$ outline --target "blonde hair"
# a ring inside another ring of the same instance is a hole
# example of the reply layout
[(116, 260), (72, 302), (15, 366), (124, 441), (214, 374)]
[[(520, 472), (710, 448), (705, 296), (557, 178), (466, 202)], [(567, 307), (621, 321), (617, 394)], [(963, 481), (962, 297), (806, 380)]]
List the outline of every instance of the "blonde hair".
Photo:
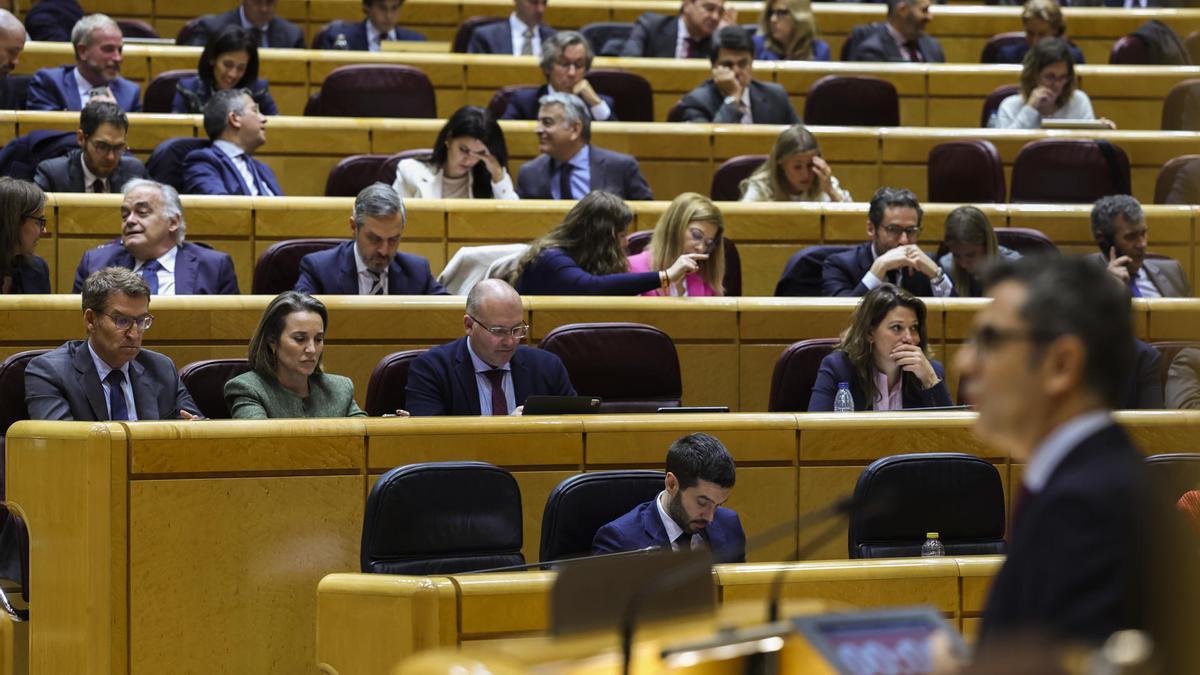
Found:
[[(796, 124), (781, 132), (765, 163), (740, 184), (741, 195), (745, 195), (751, 184), (755, 185), (761, 194), (765, 196), (764, 201), (791, 201), (791, 188), (784, 174), (782, 163), (795, 154), (815, 152), (817, 157), (822, 155), (817, 141), (810, 131), (802, 124)], [(816, 201), (820, 199), (821, 191), (820, 181), (814, 179), (803, 195), (805, 200)]]
[(579, 267), (594, 276), (628, 272), (627, 257), (619, 242), (619, 235), (627, 229), (633, 218), (632, 212), (622, 199), (614, 194), (602, 191), (592, 191), (573, 206), (561, 223), (544, 236), (533, 241), (507, 281), (515, 287), (521, 275), (545, 250), (557, 248), (574, 260)]
[[(985, 258), (992, 259), (998, 255), (999, 247), (995, 232), (986, 214), (976, 207), (970, 206), (962, 206), (951, 211), (946, 220), (944, 242), (983, 246)], [(956, 261), (952, 269), (952, 279), (955, 293), (959, 296), (971, 297), (972, 276), (959, 266)]]
[(713, 246), (706, 261), (701, 262), (700, 274), (718, 297), (724, 295), (723, 280), (725, 269), (723, 240), (724, 224), (721, 212), (709, 198), (694, 192), (685, 192), (676, 197), (659, 219), (648, 247), (652, 270), (666, 270), (683, 254), (684, 238), (688, 236), (688, 226), (694, 222), (705, 222), (715, 224), (717, 233), (713, 240)]
[(786, 60), (809, 60), (813, 58), (814, 46), (817, 34), (815, 19), (811, 6), (810, 0), (785, 0), (787, 8), (795, 24), (790, 44), (784, 45), (776, 41), (770, 33), (770, 10), (774, 0), (766, 0), (760, 21), (759, 34), (763, 36), (765, 45), (769, 50), (780, 55)]
[(1045, 21), (1054, 29), (1056, 36), (1063, 36), (1066, 28), (1061, 8), (1057, 0), (1029, 0), (1023, 5), (1022, 16), (1022, 22), (1027, 22), (1034, 19)]

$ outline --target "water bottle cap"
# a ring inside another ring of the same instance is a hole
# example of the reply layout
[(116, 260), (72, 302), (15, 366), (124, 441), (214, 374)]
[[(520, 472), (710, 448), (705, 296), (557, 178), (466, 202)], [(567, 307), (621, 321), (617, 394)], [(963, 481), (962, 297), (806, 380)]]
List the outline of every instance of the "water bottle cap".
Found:
[(838, 389), (848, 389), (849, 387), (849, 383), (847, 382), (839, 382), (838, 385)]
[(927, 532), (927, 539), (939, 539), (939, 533), (937, 532)]

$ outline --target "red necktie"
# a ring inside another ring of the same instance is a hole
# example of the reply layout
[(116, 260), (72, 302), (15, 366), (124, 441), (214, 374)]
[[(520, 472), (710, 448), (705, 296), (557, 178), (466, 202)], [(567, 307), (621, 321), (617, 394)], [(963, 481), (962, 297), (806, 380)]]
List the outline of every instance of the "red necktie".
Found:
[(493, 416), (504, 416), (508, 415), (508, 404), (503, 385), (503, 380), (506, 370), (495, 368), (482, 373), (488, 378), (491, 388), (491, 407)]

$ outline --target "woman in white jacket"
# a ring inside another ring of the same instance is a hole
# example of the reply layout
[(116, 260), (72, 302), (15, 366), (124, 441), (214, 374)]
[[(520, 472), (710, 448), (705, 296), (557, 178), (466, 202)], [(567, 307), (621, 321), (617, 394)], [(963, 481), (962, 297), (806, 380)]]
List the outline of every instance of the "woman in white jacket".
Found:
[(489, 111), (475, 106), (466, 106), (456, 111), (439, 132), (432, 153), (426, 157), (405, 159), (398, 164), (396, 178), (393, 186), (402, 197), (436, 199), (469, 198), (519, 199), (507, 169), (507, 150), (502, 131)]
[[(1024, 59), (1019, 92), (1004, 99), (989, 122), (989, 127), (1004, 129), (1039, 129), (1043, 119), (1074, 119), (1089, 120), (1096, 119), (1088, 96), (1078, 88), (1070, 46), (1063, 38), (1049, 37), (1041, 40), (1028, 51)], [(1111, 128), (1116, 128), (1109, 120), (1103, 120)]]

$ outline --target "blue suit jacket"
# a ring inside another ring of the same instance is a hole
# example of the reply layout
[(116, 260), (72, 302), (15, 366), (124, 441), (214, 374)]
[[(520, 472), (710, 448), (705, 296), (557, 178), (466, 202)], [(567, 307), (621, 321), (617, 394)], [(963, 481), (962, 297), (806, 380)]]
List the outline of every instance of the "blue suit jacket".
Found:
[[(653, 200), (653, 195), (641, 171), (636, 159), (629, 155), (604, 149), (591, 144), (589, 154), (590, 176), (590, 191), (600, 190), (610, 192), (626, 200)], [(517, 191), (522, 199), (552, 199), (550, 185), (553, 177), (550, 156), (542, 154), (521, 166), (517, 179)]]
[[(320, 35), (320, 39), (314, 40), (313, 49), (335, 49), (336, 40), (338, 35), (344, 35), (346, 39), (350, 50), (363, 51), (369, 51), (366, 23), (366, 19), (356, 22), (337, 20), (330, 23), (327, 29)], [(397, 26), (393, 29), (397, 40), (412, 41), (427, 41), (426, 36), (415, 31)]]
[[(848, 251), (832, 254), (825, 259), (822, 270), (822, 290), (824, 296), (843, 297), (863, 296), (869, 291), (861, 281), (870, 268), (874, 261), (871, 250), (872, 242), (865, 242)], [(914, 270), (900, 270), (900, 286), (919, 297), (931, 297), (933, 293), (930, 278)]]
[[(188, 194), (233, 195), (250, 196), (251, 193), (234, 163), (224, 152), (210, 145), (190, 152), (184, 159), (184, 191)], [(274, 196), (282, 196), (283, 193), (272, 170), (265, 164), (251, 157), (262, 180), (266, 181)]]
[[(450, 343), (428, 350), (411, 364), (406, 387), (406, 403), (408, 411), (414, 416), (467, 415), (479, 415), (481, 410), (476, 376), (464, 336)], [(529, 395), (575, 396), (576, 392), (570, 382), (568, 374), (560, 359), (554, 354), (522, 345), (518, 348), (511, 361), (512, 378), (516, 405), (523, 405)]]
[[(227, 294), (235, 295), (240, 293), (231, 258), (228, 254), (216, 251), (199, 244), (185, 242), (178, 247), (175, 266), (175, 295), (204, 295)], [(120, 241), (116, 240), (85, 252), (77, 269), (72, 293), (81, 292), (84, 281), (92, 273), (107, 266), (119, 266), (132, 270), (136, 263), (132, 254), (128, 252)]]
[[(1022, 42), (1010, 44), (1003, 47), (996, 52), (995, 63), (1002, 63), (1021, 64), (1029, 48), (1029, 44), (1023, 41)], [(1073, 44), (1069, 44), (1069, 48), (1076, 65), (1085, 63), (1083, 54), (1079, 48)]]
[[(810, 399), (808, 412), (832, 412), (839, 382), (848, 382), (856, 411), (873, 410), (873, 401), (867, 401), (863, 386), (859, 380), (846, 354), (840, 351), (833, 351), (822, 360)], [(930, 359), (930, 362), (941, 381), (930, 390), (920, 390), (919, 382), (906, 378), (912, 382), (912, 386), (901, 388), (904, 409), (950, 406), (952, 403), (945, 380), (945, 371), (943, 366), (938, 360)]]
[[(358, 274), (354, 254), (354, 241), (350, 240), (330, 249), (305, 255), (300, 264), (300, 274), (294, 290), (307, 294), (336, 294), (359, 295)], [(432, 275), (428, 261), (416, 255), (398, 252), (388, 266), (388, 295), (421, 295), (448, 294)]]
[[(467, 48), (468, 53), (480, 53), (513, 55), (513, 47), (511, 29), (507, 16), (504, 20), (482, 26), (473, 31)], [(541, 23), (538, 28), (539, 37), (543, 41), (554, 35), (558, 31)]]
[[(176, 85), (176, 93), (173, 99), (171, 112), (185, 114), (203, 114), (203, 107), (213, 95), (211, 89), (201, 81), (200, 76), (190, 76), (179, 81)], [(259, 79), (249, 88), (253, 99), (257, 103), (263, 115), (278, 115), (279, 111), (271, 94), (266, 80)]]
[(550, 248), (542, 251), (538, 257), (527, 265), (517, 282), (516, 289), (521, 295), (624, 295), (633, 296), (658, 288), (660, 284), (659, 271), (621, 273), (605, 275), (593, 275), (582, 269), (569, 255), (559, 248)]
[[(786, 60), (779, 54), (767, 48), (764, 37), (759, 34), (755, 34), (752, 38), (755, 49), (754, 59), (772, 61)], [(826, 42), (816, 38), (813, 42), (813, 52), (811, 61), (831, 61), (831, 52), (830, 48)]]
[[(624, 515), (600, 528), (593, 539), (593, 555), (633, 550), (653, 546), (671, 547), (654, 499), (639, 505)], [(718, 506), (713, 520), (701, 532), (702, 537), (707, 541), (716, 563), (732, 563), (745, 562), (745, 536), (737, 512)]]
[[(500, 119), (536, 120), (539, 107), (538, 100), (548, 93), (548, 85), (543, 85), (535, 89), (531, 88), (518, 89), (511, 94), (505, 110)], [(606, 121), (618, 121), (615, 112), (615, 101), (611, 96), (600, 94), (601, 99), (606, 103), (612, 112), (610, 116)]]
[[(63, 66), (38, 69), (29, 84), (26, 105), (26, 110), (61, 111), (81, 111), (82, 105), (74, 74), (75, 66)], [(140, 88), (137, 84), (118, 76), (109, 86), (119, 106), (126, 112), (141, 112)]]
[(30, 41), (47, 41), (70, 42), (70, 34), (74, 24), (84, 17), (84, 12), (78, 0), (40, 0), (29, 9), (23, 20)]
[(11, 295), (24, 294), (51, 294), (51, 288), (47, 263), (43, 258), (36, 256), (26, 256), (12, 271), (12, 285), (10, 291)]

